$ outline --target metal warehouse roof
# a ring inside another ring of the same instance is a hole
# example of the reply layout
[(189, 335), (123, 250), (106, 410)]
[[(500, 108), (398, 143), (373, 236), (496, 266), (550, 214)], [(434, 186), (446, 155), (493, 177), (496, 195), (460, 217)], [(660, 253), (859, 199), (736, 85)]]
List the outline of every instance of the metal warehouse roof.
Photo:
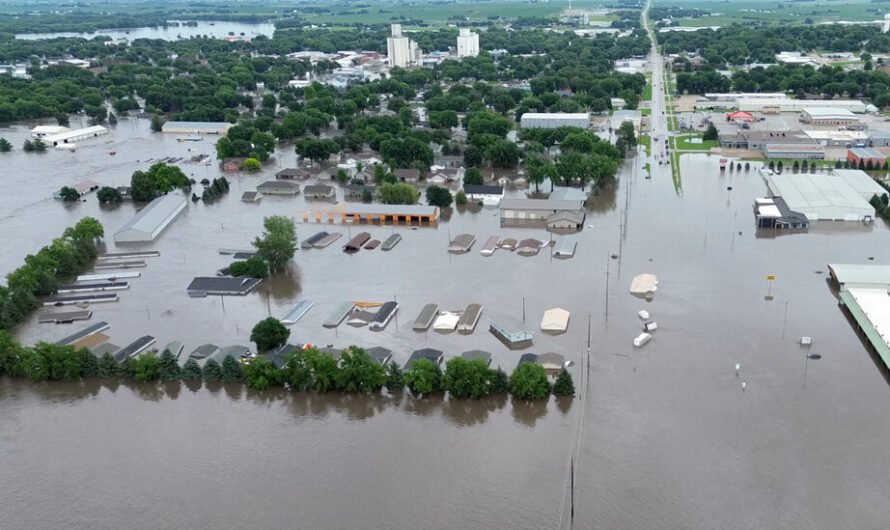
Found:
[(170, 223), (177, 214), (186, 207), (187, 201), (185, 197), (176, 193), (172, 193), (155, 199), (146, 206), (135, 216), (117, 231), (114, 235), (115, 241), (149, 241), (155, 238), (166, 225)]
[(859, 192), (844, 179), (837, 176), (800, 173), (802, 174), (766, 174), (767, 184), (772, 193), (782, 197), (790, 209), (805, 214), (809, 220), (843, 220), (858, 221), (867, 216), (874, 216), (875, 210)]

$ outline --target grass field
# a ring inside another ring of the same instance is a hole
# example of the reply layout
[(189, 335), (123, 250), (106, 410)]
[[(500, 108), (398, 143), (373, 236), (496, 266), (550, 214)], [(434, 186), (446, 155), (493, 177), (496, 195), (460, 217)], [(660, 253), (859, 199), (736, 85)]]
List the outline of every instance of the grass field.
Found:
[(715, 15), (696, 18), (677, 18), (680, 24), (686, 26), (725, 26), (735, 23), (743, 23), (762, 22), (776, 24), (804, 24), (807, 19), (816, 22), (846, 20), (856, 21), (881, 20), (885, 10), (882, 4), (864, 0), (847, 0), (843, 2), (824, 0), (796, 4), (771, 0), (747, 0), (719, 3), (691, 0), (681, 0), (658, 4), (658, 7), (680, 7), (698, 9)]
[(701, 143), (692, 143), (692, 140), (701, 138), (701, 135), (687, 135), (685, 136), (678, 136), (674, 138), (676, 149), (682, 151), (708, 151), (712, 148), (717, 146), (717, 140), (708, 140)]
[[(429, 3), (404, 4), (396, 2), (367, 2), (368, 7), (361, 7), (345, 4), (316, 3), (300, 4), (297, 10), (307, 21), (318, 23), (384, 23), (397, 22), (396, 18), (419, 19), (431, 24), (447, 24), (452, 17), (465, 17), (471, 20), (484, 20), (490, 17), (505, 17), (509, 18), (528, 17), (547, 17), (556, 15), (569, 6), (568, 0), (554, 0), (548, 3), (524, 0), (497, 0), (488, 2), (462, 2), (433, 4)], [(572, 1), (572, 7), (578, 9), (591, 8), (600, 4), (591, 0)], [(326, 13), (312, 13), (300, 12), (307, 8), (322, 8), (331, 10)]]
[(645, 87), (642, 96), (643, 101), (651, 101), (653, 96), (653, 91), (651, 78), (648, 83)]
[(645, 148), (646, 156), (651, 156), (651, 142), (652, 144), (651, 136), (644, 134), (639, 137), (639, 144)]

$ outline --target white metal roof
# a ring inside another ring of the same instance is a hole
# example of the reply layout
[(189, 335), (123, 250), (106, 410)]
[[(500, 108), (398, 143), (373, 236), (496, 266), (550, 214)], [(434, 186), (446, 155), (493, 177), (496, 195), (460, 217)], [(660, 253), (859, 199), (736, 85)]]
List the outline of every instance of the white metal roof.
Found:
[(104, 126), (95, 126), (63, 132), (58, 134), (50, 135), (46, 136), (44, 140), (51, 144), (55, 142), (65, 141), (69, 139), (73, 139), (88, 136), (106, 134), (108, 131)]
[(561, 308), (554, 308), (545, 311), (541, 323), (541, 329), (545, 331), (565, 331), (568, 327), (570, 316), (570, 312)]
[(890, 343), (890, 296), (885, 288), (871, 288), (855, 287), (846, 289), (853, 297), (874, 328), (882, 338), (885, 343)]
[(888, 192), (864, 171), (856, 169), (834, 169), (832, 173), (842, 179), (864, 199), (868, 202), (875, 195), (879, 196)]
[(840, 285), (881, 286), (890, 286), (890, 265), (866, 264), (828, 264), (829, 269), (831, 270)]
[(846, 180), (833, 175), (801, 173), (795, 174), (778, 174), (766, 175), (766, 182), (772, 193), (783, 198), (790, 209), (803, 214), (810, 220), (843, 220), (858, 221), (867, 216), (874, 216), (876, 210)]
[(847, 109), (843, 108), (819, 107), (807, 107), (802, 110), (811, 116), (811, 117), (820, 119), (839, 118), (856, 119), (855, 115)]
[(777, 206), (773, 205), (759, 205), (757, 212), (760, 217), (773, 218), (779, 218), (783, 216)]
[(589, 113), (532, 113), (530, 112), (522, 114), (522, 119), (556, 119), (579, 120), (589, 119)]
[(114, 234), (115, 241), (129, 242), (138, 241), (149, 241), (154, 239), (166, 225), (170, 223), (180, 211), (186, 207), (187, 201), (185, 197), (174, 192), (157, 198), (151, 202)]
[(658, 281), (656, 275), (648, 273), (644, 273), (634, 277), (631, 284), (630, 292), (634, 294), (646, 294), (657, 290)]

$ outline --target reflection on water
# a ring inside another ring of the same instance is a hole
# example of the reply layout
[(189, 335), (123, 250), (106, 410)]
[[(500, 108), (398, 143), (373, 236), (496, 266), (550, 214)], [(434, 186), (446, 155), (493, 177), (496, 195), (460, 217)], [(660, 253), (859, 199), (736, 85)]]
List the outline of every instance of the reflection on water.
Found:
[(138, 39), (158, 39), (173, 41), (198, 37), (223, 38), (230, 36), (236, 36), (253, 37), (259, 35), (271, 37), (274, 32), (274, 25), (270, 23), (258, 24), (219, 21), (215, 22), (201, 21), (191, 25), (176, 25), (122, 29), (100, 30), (92, 33), (84, 32), (63, 32), (29, 33), (16, 34), (14, 38), (24, 40), (38, 40), (58, 38), (76, 38), (91, 39), (98, 36), (109, 37), (114, 40), (123, 39), (130, 41)]

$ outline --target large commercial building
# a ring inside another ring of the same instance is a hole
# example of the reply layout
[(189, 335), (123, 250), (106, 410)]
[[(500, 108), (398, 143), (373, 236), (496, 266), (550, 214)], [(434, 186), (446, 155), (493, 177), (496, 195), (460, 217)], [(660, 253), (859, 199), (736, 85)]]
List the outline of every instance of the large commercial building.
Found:
[(420, 64), (422, 60), (422, 51), (414, 41), (403, 35), (400, 24), (391, 24), (391, 37), (387, 38), (387, 54), (388, 62), (390, 67), (405, 67), (413, 65)]
[(48, 145), (57, 147), (64, 144), (70, 144), (82, 140), (107, 134), (109, 130), (104, 127), (98, 125), (80, 129), (71, 130), (57, 134), (48, 135), (43, 137), (43, 141)]
[(471, 32), (469, 29), (460, 29), (457, 39), (457, 51), (458, 57), (474, 57), (479, 55), (479, 34)]
[(738, 110), (750, 112), (800, 112), (807, 108), (818, 108), (844, 109), (854, 113), (865, 113), (867, 110), (867, 105), (861, 101), (857, 100), (802, 100), (786, 98), (749, 98), (740, 98), (736, 100), (737, 104)]
[(828, 264), (832, 280), (839, 286), (839, 297), (841, 305), (846, 307), (856, 324), (871, 344), (886, 368), (890, 370), (890, 303), (888, 303), (888, 289), (890, 289), (890, 267), (883, 265), (847, 264)]
[(801, 110), (800, 120), (801, 122), (817, 126), (849, 126), (859, 124), (859, 118), (853, 114), (850, 110), (843, 108), (819, 107), (808, 107)]
[(151, 202), (114, 234), (115, 243), (151, 242), (187, 207), (187, 201), (185, 197), (174, 192), (157, 198)]
[(764, 173), (764, 178), (771, 194), (782, 198), (790, 210), (804, 214), (810, 222), (821, 220), (857, 222), (874, 219), (875, 211), (868, 201), (873, 195), (883, 193), (883, 188), (862, 171), (835, 170), (830, 174), (813, 174), (805, 173), (793, 174), (789, 172), (777, 174), (768, 171)]
[(546, 128), (575, 127), (587, 129), (590, 123), (590, 113), (524, 113), (521, 118), (521, 127), (526, 129), (531, 128)]
[(166, 133), (185, 134), (206, 134), (225, 135), (229, 129), (234, 125), (227, 122), (203, 122), (181, 121), (170, 121), (163, 124), (162, 128), (162, 132)]

